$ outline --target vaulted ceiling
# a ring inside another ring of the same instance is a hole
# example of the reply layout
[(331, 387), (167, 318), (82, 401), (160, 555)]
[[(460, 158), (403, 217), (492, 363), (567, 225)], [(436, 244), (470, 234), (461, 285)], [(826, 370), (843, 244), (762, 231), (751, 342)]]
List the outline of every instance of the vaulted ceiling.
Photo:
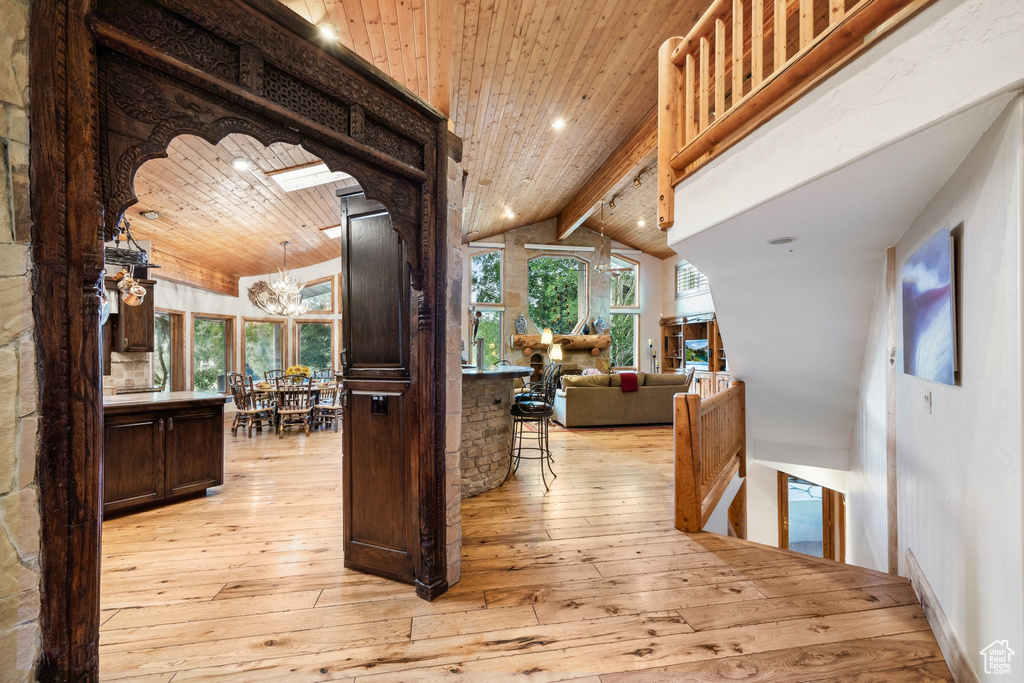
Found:
[[(652, 164), (656, 154), (657, 48), (667, 37), (686, 34), (711, 0), (319, 0), (280, 0), (311, 23), (336, 25), (340, 42), (410, 90), (449, 112), (454, 132), (463, 139), (463, 169), (467, 174), (464, 216), (465, 241), (481, 240), (515, 228), (552, 218), (602, 231), (614, 240), (663, 258), (673, 254), (656, 225), (656, 179)], [(300, 148), (265, 149), (241, 136), (232, 136), (215, 147), (193, 138), (174, 141), (169, 159), (148, 162), (135, 181), (141, 208), (161, 211), (161, 219), (146, 225), (136, 217), (136, 233), (173, 247), (179, 256), (233, 277), (267, 271), (278, 263), (279, 242), (291, 238), (290, 259), (296, 266), (316, 260), (332, 249), (329, 241), (309, 229), (296, 238), (294, 225), (329, 224), (330, 188), (309, 192), (317, 200), (304, 209), (258, 174), (310, 159)], [(231, 243), (232, 258), (215, 264), (204, 246), (214, 225)], [(227, 163), (239, 153), (257, 162), (251, 177), (233, 171)], [(251, 212), (266, 210), (265, 227)], [(214, 212), (210, 203), (238, 205)]]

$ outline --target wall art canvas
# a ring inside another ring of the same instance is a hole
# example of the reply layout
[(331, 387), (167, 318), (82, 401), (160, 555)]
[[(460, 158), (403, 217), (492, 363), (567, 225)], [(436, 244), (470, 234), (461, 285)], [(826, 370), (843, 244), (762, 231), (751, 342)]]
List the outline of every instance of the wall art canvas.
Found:
[(907, 259), (902, 270), (903, 336), (904, 373), (951, 385), (955, 384), (955, 363), (956, 353), (953, 264), (953, 248), (949, 229), (942, 229), (930, 238)]

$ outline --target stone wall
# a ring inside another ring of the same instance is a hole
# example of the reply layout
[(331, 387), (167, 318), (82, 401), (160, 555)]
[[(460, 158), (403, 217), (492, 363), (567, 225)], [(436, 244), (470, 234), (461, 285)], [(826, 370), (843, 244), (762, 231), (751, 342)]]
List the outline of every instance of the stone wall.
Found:
[(30, 282), (33, 262), (30, 247), (25, 243), (32, 227), (29, 200), (28, 61), (28, 0), (0, 0), (0, 375), (0, 672), (3, 681), (26, 681), (34, 679), (33, 671), (40, 644), (39, 512), (35, 472), (37, 452), (37, 391)]
[(153, 385), (153, 354), (149, 352), (129, 353), (111, 352), (111, 373), (103, 378), (103, 395), (115, 395), (118, 388), (142, 387), (148, 387)]
[(507, 378), (494, 379), (470, 377), (463, 381), (461, 476), (461, 498), (467, 498), (492, 489), (500, 485), (508, 472), (511, 431), (510, 404), (512, 396), (511, 382)]
[(448, 239), (447, 246), (448, 300), (446, 330), (446, 354), (447, 364), (446, 383), (446, 548), (448, 585), (454, 585), (461, 578), (461, 542), (462, 538), (460, 453), (462, 409), (461, 326), (463, 275), (462, 238), (463, 174), (461, 168), (453, 159), (448, 159)]

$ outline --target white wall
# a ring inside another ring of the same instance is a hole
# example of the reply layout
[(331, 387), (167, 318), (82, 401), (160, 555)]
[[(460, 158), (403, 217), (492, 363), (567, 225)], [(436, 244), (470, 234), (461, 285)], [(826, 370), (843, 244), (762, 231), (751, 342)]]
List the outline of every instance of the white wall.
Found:
[(885, 282), (885, 261), (880, 264), (876, 282), (876, 292), (863, 365), (856, 418), (849, 458), (850, 467), (847, 478), (847, 562), (880, 571), (888, 570), (887, 492), (886, 469), (887, 455), (886, 434), (887, 312)]
[[(912, 550), (977, 672), (982, 670), (979, 650), (997, 639), (1008, 639), (1012, 649), (1024, 653), (1024, 593), (1022, 499), (1022, 341), (1022, 183), (1024, 179), (1024, 104), (1019, 97), (897, 242), (898, 265), (938, 229), (963, 225), (962, 274), (958, 282), (961, 324), (959, 386), (950, 386), (900, 374), (897, 383), (898, 516), (901, 571), (904, 551)], [(1015, 675), (1024, 670), (1024, 654), (1013, 664)], [(931, 412), (925, 410), (923, 395), (931, 393)], [(895, 363), (902, 369), (902, 352)]]
[[(187, 285), (160, 279), (159, 270), (152, 270), (150, 276), (158, 282), (154, 287), (154, 304), (157, 309), (165, 309), (185, 313), (186, 339), (185, 349), (186, 383), (191, 388), (192, 350), (189, 343), (193, 314), (216, 314), (234, 317), (234, 353), (232, 370), (241, 371), (241, 355), (244, 336), (242, 332), (242, 318), (271, 318), (267, 314), (251, 304), (248, 299), (247, 290), (256, 280), (268, 278), (270, 274), (239, 278), (239, 296), (235, 297), (212, 292)], [(334, 322), (335, 364), (340, 350), (340, 300), (337, 276), (341, 268), (341, 257), (315, 265), (289, 270), (293, 276), (304, 282), (309, 282), (329, 276), (334, 277), (335, 299), (335, 312), (311, 312), (287, 322), (285, 328), (287, 357), (284, 364), (289, 365), (296, 363), (295, 320), (330, 320)]]

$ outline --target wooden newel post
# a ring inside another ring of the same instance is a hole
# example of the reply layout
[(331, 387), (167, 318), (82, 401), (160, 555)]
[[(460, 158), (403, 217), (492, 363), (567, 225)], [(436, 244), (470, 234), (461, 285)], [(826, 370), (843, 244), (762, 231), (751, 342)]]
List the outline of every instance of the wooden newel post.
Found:
[(658, 141), (658, 228), (665, 231), (674, 224), (674, 207), (673, 170), (669, 162), (670, 158), (682, 148), (683, 144), (681, 110), (684, 82), (680, 69), (674, 64), (671, 58), (674, 51), (684, 40), (678, 36), (665, 41), (659, 49), (658, 62), (659, 76)]
[(744, 382), (737, 380), (730, 381), (730, 387), (738, 387), (739, 393), (737, 417), (740, 444), (739, 451), (739, 477), (746, 478), (746, 433), (745, 410), (745, 386)]
[(699, 532), (702, 527), (702, 502), (701, 483), (702, 479), (700, 451), (700, 435), (698, 426), (701, 407), (701, 398), (698, 394), (680, 393), (674, 396), (675, 408), (674, 420), (675, 424), (674, 447), (675, 457), (675, 528), (687, 532)]

